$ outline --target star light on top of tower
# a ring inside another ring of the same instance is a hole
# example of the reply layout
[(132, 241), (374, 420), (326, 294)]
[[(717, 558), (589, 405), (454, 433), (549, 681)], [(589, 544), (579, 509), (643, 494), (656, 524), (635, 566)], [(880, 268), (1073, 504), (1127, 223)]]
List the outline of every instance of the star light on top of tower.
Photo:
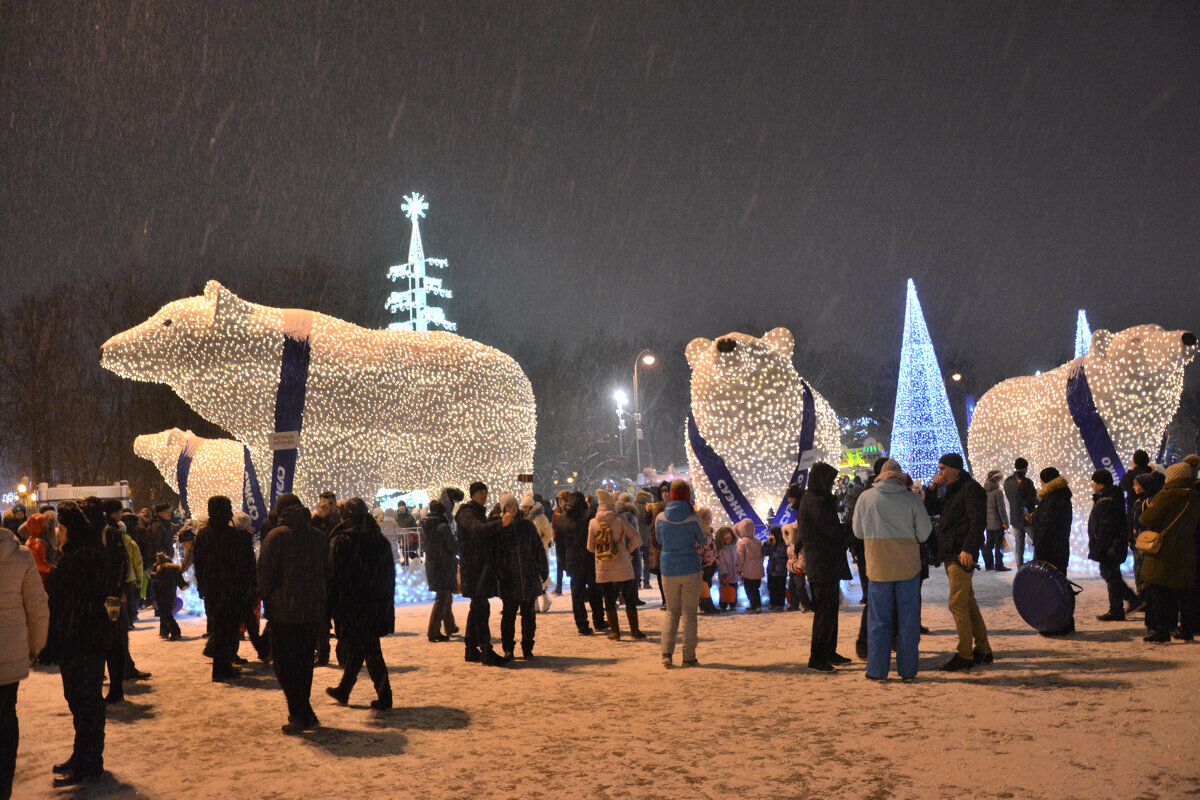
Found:
[(415, 192), (404, 197), (406, 202), (402, 205), (402, 209), (408, 218), (415, 224), (419, 218), (425, 217), (425, 211), (428, 210), (429, 206), (425, 199), (421, 194)]

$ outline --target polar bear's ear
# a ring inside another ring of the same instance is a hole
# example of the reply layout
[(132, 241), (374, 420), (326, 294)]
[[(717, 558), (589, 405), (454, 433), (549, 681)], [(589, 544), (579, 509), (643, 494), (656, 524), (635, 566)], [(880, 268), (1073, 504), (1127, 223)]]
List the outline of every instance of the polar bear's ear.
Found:
[(205, 285), (204, 296), (206, 301), (214, 307), (214, 321), (235, 316), (246, 316), (249, 312), (249, 304), (242, 300), (217, 281), (211, 280)]
[(687, 346), (685, 353), (689, 365), (693, 370), (698, 367), (703, 356), (707, 352), (711, 346), (711, 340), (704, 338), (695, 338)]
[(792, 333), (786, 328), (782, 327), (778, 327), (769, 331), (762, 337), (762, 341), (786, 359), (790, 360), (792, 356), (794, 347), (794, 339)]
[(1093, 332), (1090, 342), (1088, 355), (1100, 359), (1105, 358), (1107, 348), (1112, 338), (1112, 333), (1103, 329), (1099, 329)]

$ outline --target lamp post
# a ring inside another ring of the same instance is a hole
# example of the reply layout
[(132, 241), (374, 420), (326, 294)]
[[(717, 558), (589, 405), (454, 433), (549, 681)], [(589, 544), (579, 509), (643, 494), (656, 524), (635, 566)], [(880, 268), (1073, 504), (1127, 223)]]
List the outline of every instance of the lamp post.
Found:
[(635, 485), (638, 485), (641, 475), (640, 448), (640, 442), (642, 438), (641, 417), (639, 405), (638, 378), (638, 364), (644, 364), (651, 367), (656, 361), (655, 356), (648, 350), (643, 350), (636, 356), (633, 373), (633, 408), (634, 430), (637, 473), (635, 477)]
[(618, 420), (618, 432), (619, 450), (622, 458), (624, 457), (623, 444), (623, 431), (626, 429), (625, 418), (627, 414), (624, 407), (628, 402), (628, 398), (622, 389), (616, 389), (613, 396), (617, 404), (616, 413)]

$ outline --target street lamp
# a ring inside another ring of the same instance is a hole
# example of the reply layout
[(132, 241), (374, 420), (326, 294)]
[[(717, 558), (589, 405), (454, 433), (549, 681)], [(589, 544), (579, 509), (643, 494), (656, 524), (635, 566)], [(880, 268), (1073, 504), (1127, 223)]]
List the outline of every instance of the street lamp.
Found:
[(640, 441), (642, 437), (641, 420), (639, 405), (638, 380), (638, 367), (640, 363), (650, 367), (656, 363), (656, 357), (648, 350), (643, 350), (636, 356), (633, 373), (633, 413), (635, 433), (635, 445), (637, 472), (635, 479), (635, 485), (641, 476), (640, 449)]

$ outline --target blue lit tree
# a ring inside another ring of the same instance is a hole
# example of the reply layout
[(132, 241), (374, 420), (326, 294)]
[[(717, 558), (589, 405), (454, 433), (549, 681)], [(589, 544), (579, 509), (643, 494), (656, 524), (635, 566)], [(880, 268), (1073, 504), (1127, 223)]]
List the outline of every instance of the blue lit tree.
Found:
[(928, 482), (936, 472), (939, 457), (950, 451), (965, 456), (957, 426), (953, 418), (944, 382), (913, 282), (910, 278), (907, 283), (907, 295), (902, 347), (890, 455), (915, 479)]
[(1088, 352), (1090, 345), (1091, 332), (1085, 310), (1080, 309), (1077, 315), (1077, 326), (1075, 338), (1075, 351), (1074, 358), (1080, 358)]
[(456, 331), (456, 324), (447, 319), (443, 308), (427, 304), (429, 294), (447, 298), (452, 297), (452, 291), (443, 287), (441, 278), (427, 277), (426, 265), (443, 269), (448, 265), (445, 259), (427, 258), (424, 253), (418, 222), (429, 207), (422, 195), (414, 192), (411, 196), (406, 196), (402, 209), (412, 222), (412, 232), (407, 263), (390, 267), (388, 277), (394, 281), (402, 279), (406, 280), (406, 290), (392, 292), (385, 304), (385, 308), (395, 314), (406, 315), (387, 326), (391, 330), (428, 331), (431, 323), (449, 331)]

